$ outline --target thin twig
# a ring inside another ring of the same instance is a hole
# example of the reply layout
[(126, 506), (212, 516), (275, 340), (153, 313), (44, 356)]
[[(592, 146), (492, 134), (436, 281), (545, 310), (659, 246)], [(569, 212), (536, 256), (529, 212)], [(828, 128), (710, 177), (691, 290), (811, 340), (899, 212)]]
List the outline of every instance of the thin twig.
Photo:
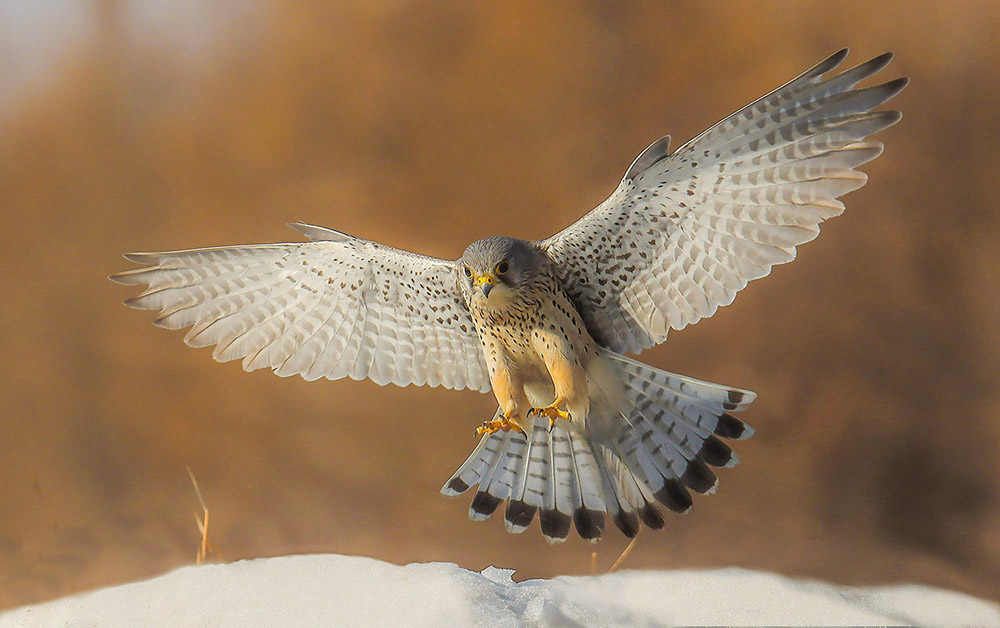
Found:
[(611, 573), (615, 571), (630, 552), (636, 543), (638, 539), (638, 532), (637, 534), (626, 547), (618, 558), (610, 568), (607, 573)]

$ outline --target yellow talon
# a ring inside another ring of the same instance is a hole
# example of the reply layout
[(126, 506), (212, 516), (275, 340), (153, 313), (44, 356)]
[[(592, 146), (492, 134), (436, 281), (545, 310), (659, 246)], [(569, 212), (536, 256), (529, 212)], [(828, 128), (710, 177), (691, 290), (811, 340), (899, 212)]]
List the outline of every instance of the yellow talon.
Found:
[(562, 401), (557, 399), (556, 402), (549, 406), (544, 408), (531, 408), (528, 413), (529, 416), (536, 415), (549, 419), (549, 432), (554, 427), (556, 420), (561, 418), (567, 420), (571, 420), (571, 416), (569, 412), (561, 410), (556, 406)]
[(514, 430), (522, 435), (526, 435), (522, 428), (506, 417), (500, 419), (496, 419), (484, 422), (480, 427), (476, 428), (476, 435), (481, 436), (485, 434), (492, 434), (498, 431), (505, 430)]

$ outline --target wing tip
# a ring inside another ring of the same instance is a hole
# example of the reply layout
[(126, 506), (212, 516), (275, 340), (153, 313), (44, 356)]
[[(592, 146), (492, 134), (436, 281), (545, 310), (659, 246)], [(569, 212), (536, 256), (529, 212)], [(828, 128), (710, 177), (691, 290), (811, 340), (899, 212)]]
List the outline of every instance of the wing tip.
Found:
[(107, 276), (107, 279), (114, 283), (121, 285), (138, 285), (143, 282), (135, 280), (138, 271), (144, 271), (147, 269), (133, 269), (135, 270), (124, 271), (112, 274)]
[(821, 76), (839, 66), (849, 54), (849, 47), (844, 47), (829, 56), (817, 64), (805, 74), (811, 77)]
[(880, 86), (888, 92), (887, 100), (897, 95), (909, 85), (910, 81), (910, 77), (901, 77), (889, 81)]
[(672, 137), (669, 135), (665, 135), (652, 143), (637, 156), (629, 167), (624, 177), (625, 181), (633, 179), (660, 161), (670, 156), (669, 147)]
[(862, 65), (867, 65), (869, 69), (870, 74), (874, 74), (882, 70), (889, 65), (894, 58), (894, 52), (888, 51), (874, 57)]
[(287, 226), (303, 234), (311, 241), (324, 241), (345, 242), (353, 238), (347, 234), (323, 227), (310, 224), (300, 221), (286, 223)]
[[(159, 314), (152, 320), (152, 324), (163, 329), (179, 330), (194, 324), (190, 322), (185, 323), (181, 318), (172, 318), (174, 314), (184, 309), (184, 306), (173, 309), (160, 310)], [(150, 309), (154, 310), (159, 308), (153, 307), (141, 309)]]
[(150, 264), (152, 259), (160, 256), (162, 253), (154, 252), (127, 252), (122, 254), (122, 257), (127, 260), (135, 263), (146, 264)]
[(140, 301), (146, 294), (141, 294), (129, 298), (123, 301), (123, 304), (133, 309), (142, 310), (151, 309), (143, 306)]
[(883, 124), (876, 132), (883, 130), (896, 124), (902, 119), (902, 112), (899, 110), (887, 110), (883, 111), (878, 111), (868, 115), (874, 116), (883, 121)]

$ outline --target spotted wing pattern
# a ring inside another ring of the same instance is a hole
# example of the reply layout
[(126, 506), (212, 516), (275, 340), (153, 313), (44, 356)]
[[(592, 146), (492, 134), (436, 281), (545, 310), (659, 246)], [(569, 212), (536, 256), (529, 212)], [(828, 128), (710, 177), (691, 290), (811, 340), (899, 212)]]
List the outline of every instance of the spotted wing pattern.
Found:
[(561, 269), (563, 285), (577, 304), (591, 333), (604, 345), (618, 352), (637, 352), (664, 341), (670, 328), (678, 329), (714, 314), (719, 306), (728, 305), (749, 281), (768, 275), (772, 266), (795, 259), (796, 247), (818, 236), (820, 223), (845, 209), (837, 198), (862, 186), (868, 177), (854, 168), (879, 156), (883, 145), (865, 138), (899, 121), (899, 111), (871, 111), (905, 88), (908, 79), (898, 79), (874, 87), (853, 89), (859, 82), (885, 68), (892, 56), (887, 53), (826, 80), (822, 77), (841, 63), (848, 51), (842, 50), (778, 89), (724, 119), (671, 154), (668, 150), (669, 137), (655, 142), (637, 158), (617, 189), (607, 200), (565, 230), (539, 243)]
[(314, 240), (309, 242), (211, 248), (169, 252), (128, 254), (127, 258), (147, 266), (111, 277), (115, 282), (149, 287), (126, 303), (132, 307), (159, 311), (155, 324), (172, 329), (191, 327), (184, 340), (195, 347), (215, 345), (213, 356), (220, 361), (242, 359), (244, 369), (272, 368), (279, 376), (300, 375), (306, 379), (369, 378), (379, 384), (413, 384), (490, 391), (490, 384), (482, 347), (458, 288), (455, 263), (426, 257), (318, 227), (300, 224), (292, 225)]

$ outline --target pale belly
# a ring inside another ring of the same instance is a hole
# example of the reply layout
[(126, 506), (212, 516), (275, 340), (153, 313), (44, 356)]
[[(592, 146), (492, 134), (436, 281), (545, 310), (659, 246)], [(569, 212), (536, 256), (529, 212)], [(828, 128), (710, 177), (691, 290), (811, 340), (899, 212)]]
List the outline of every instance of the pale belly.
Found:
[(553, 280), (535, 289), (534, 297), (522, 300), (508, 298), (486, 301), (473, 297), (470, 307), (483, 347), (491, 378), (492, 389), (505, 416), (520, 425), (529, 426), (527, 415), (532, 408), (555, 408), (569, 413), (574, 423), (585, 421), (592, 407), (607, 396), (607, 391), (622, 387), (602, 351), (590, 335), (575, 307)]
[(512, 420), (523, 418), (531, 408), (556, 406), (568, 412), (574, 419), (585, 420), (591, 405), (591, 400), (604, 386), (602, 374), (605, 370), (599, 349), (590, 337), (566, 320), (560, 320), (559, 315), (566, 316), (558, 310), (552, 317), (539, 316), (530, 327), (496, 325), (485, 331), (483, 339), (494, 392), (501, 407)]

